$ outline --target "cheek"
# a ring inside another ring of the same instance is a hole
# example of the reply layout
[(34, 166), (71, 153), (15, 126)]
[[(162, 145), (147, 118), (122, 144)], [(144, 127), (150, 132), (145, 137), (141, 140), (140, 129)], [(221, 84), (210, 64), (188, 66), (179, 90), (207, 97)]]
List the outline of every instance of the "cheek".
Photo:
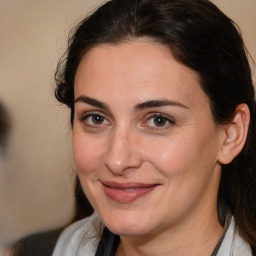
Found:
[[(156, 166), (158, 170), (162, 172), (165, 176), (172, 177), (183, 175), (191, 175), (196, 173), (194, 172), (202, 172), (206, 170), (211, 170), (214, 166), (216, 162), (216, 154), (215, 149), (216, 145), (211, 137), (214, 137), (209, 133), (200, 133), (194, 132), (188, 136), (180, 135), (171, 138), (170, 140), (166, 139), (150, 147), (149, 145), (144, 147), (146, 157), (150, 162)], [(185, 132), (182, 134), (186, 134)]]
[(152, 147), (146, 146), (145, 149), (145, 155), (149, 162), (150, 162), (161, 172), (166, 176), (174, 176), (178, 175), (183, 172), (185, 167), (192, 164), (195, 152), (189, 147), (188, 148), (187, 143), (182, 143), (181, 141), (175, 142), (177, 141), (169, 141), (167, 140)]
[(100, 144), (100, 140), (97, 144), (97, 140), (93, 139), (93, 141), (89, 136), (85, 136), (84, 134), (73, 132), (72, 138), (73, 150), (74, 159), (76, 166), (79, 175), (88, 175), (94, 172), (100, 164), (103, 157), (103, 153), (101, 151), (102, 147)]

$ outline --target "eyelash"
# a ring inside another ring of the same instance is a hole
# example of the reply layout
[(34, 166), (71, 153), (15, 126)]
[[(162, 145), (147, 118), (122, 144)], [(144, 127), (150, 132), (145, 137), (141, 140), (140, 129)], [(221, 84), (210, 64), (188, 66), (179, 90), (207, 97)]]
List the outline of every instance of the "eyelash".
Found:
[[(106, 125), (104, 123), (106, 120), (109, 124), (110, 122), (103, 113), (99, 112), (90, 112), (88, 113), (87, 113), (80, 118), (79, 119), (80, 121), (84, 123), (84, 125), (89, 126), (87, 127), (97, 128), (101, 128), (102, 125)], [(94, 118), (92, 117), (96, 118), (94, 117), (99, 117), (103, 119), (103, 123), (95, 124), (97, 123), (91, 124), (88, 122), (89, 117), (90, 118)]]
[(145, 126), (148, 124), (144, 124), (146, 123), (148, 123), (151, 119), (154, 123), (154, 119), (159, 118), (160, 118), (165, 122), (164, 125), (156, 126), (158, 125), (152, 126), (148, 125), (149, 127), (154, 130), (162, 130), (167, 128), (171, 125), (174, 125), (175, 124), (175, 120), (169, 117), (164, 114), (160, 113), (151, 113), (147, 118), (146, 122), (144, 123), (143, 124), (143, 126)]
[[(175, 120), (169, 117), (164, 114), (160, 113), (151, 113), (146, 116), (146, 121), (141, 125), (144, 127), (148, 127), (153, 130), (162, 130), (167, 129), (170, 125), (174, 125), (175, 124)], [(85, 126), (93, 128), (102, 128), (102, 126), (106, 125), (104, 122), (107, 122), (107, 126), (108, 125), (111, 124), (111, 123), (107, 117), (103, 113), (99, 112), (90, 112), (85, 114), (81, 117), (79, 119)], [(153, 120), (157, 118), (161, 118), (164, 123), (165, 124), (161, 125), (158, 126), (154, 123), (156, 125), (149, 125), (149, 121), (152, 120), (153, 123), (155, 120)], [(95, 123), (94, 124), (92, 120), (90, 124), (88, 121), (89, 118), (93, 118), (98, 117), (102, 118), (102, 123)]]

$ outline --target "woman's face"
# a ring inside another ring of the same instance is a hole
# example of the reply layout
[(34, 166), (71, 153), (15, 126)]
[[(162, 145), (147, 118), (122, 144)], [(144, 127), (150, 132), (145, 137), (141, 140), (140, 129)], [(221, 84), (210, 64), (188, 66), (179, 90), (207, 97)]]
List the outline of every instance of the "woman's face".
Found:
[(130, 42), (117, 45), (103, 45), (97, 46), (91, 50), (82, 58), (75, 77), (75, 111), (73, 131), (73, 142), (74, 158), (83, 189), (90, 202), (105, 224), (112, 232), (122, 235), (143, 235), (170, 229), (178, 225), (195, 221), (203, 216), (210, 216), (216, 213), (216, 201), (221, 168), (218, 162), (218, 157), (223, 138), (223, 129), (214, 123), (211, 112), (208, 98), (200, 87), (198, 75), (175, 60), (168, 49), (158, 44), (140, 40)]

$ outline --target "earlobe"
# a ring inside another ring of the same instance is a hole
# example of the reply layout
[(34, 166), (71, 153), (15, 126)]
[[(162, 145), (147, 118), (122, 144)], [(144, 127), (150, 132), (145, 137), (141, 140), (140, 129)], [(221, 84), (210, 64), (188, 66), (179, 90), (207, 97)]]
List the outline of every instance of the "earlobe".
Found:
[(218, 156), (218, 161), (222, 164), (229, 164), (241, 151), (246, 141), (250, 119), (250, 112), (248, 107), (247, 104), (241, 104), (237, 106), (233, 120), (227, 125), (225, 127), (225, 135)]

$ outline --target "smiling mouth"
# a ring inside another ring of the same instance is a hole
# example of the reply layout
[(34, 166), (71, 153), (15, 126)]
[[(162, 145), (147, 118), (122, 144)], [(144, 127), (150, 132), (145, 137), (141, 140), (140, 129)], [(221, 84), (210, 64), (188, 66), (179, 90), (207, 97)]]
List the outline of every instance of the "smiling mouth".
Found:
[(106, 182), (102, 182), (103, 187), (106, 195), (107, 195), (107, 197), (116, 202), (121, 203), (129, 203), (134, 201), (146, 195), (155, 189), (159, 184), (153, 184), (133, 183), (126, 183)]

